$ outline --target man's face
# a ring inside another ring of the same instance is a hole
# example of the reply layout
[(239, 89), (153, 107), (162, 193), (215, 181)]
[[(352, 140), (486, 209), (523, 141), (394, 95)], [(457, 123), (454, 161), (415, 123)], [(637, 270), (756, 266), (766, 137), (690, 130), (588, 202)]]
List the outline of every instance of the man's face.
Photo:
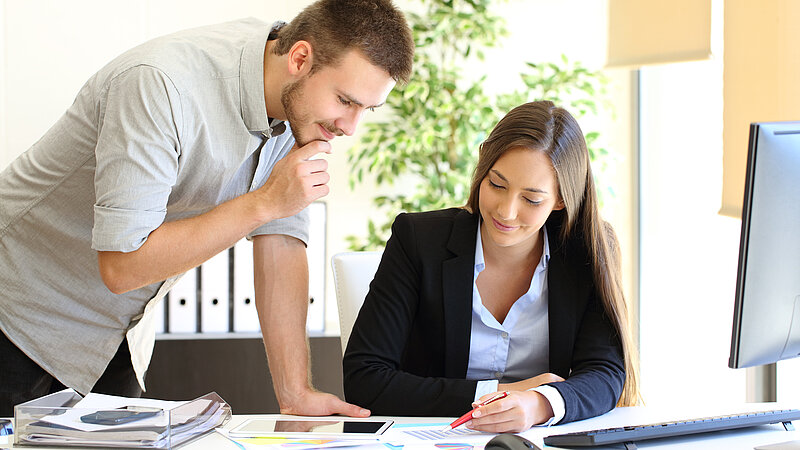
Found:
[(326, 66), (284, 87), (281, 93), (281, 102), (295, 138), (299, 146), (303, 146), (314, 140), (328, 141), (337, 136), (353, 134), (365, 110), (383, 105), (395, 82), (388, 73), (381, 68), (373, 65), (356, 50), (349, 50), (341, 59), (337, 65)]

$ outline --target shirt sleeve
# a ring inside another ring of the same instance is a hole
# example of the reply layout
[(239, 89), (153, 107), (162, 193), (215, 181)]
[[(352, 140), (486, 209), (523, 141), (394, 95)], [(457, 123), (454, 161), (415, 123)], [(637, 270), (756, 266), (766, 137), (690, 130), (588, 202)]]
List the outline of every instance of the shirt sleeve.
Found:
[(121, 73), (111, 79), (99, 100), (98, 139), (95, 151), (96, 157), (94, 223), (92, 234), (92, 248), (99, 251), (135, 251), (143, 245), (150, 233), (163, 223), (171, 190), (176, 182), (181, 148), (180, 139), (181, 110), (180, 95), (170, 79), (161, 70), (148, 66), (136, 66)]
[(252, 239), (253, 236), (260, 235), (280, 234), (294, 237), (300, 240), (307, 246), (309, 237), (309, 224), (310, 220), (309, 216), (308, 207), (296, 215), (285, 218), (274, 220), (258, 227), (248, 235), (248, 239)]
[(483, 396), (490, 393), (496, 392), (499, 385), (499, 380), (482, 380), (477, 383), (476, 391), (474, 399), (474, 402), (478, 402), (479, 398)]
[(565, 414), (565, 402), (558, 390), (548, 385), (542, 385), (528, 390), (539, 392), (549, 401), (554, 413), (553, 417), (539, 426), (548, 426), (558, 424), (558, 422), (562, 420)]

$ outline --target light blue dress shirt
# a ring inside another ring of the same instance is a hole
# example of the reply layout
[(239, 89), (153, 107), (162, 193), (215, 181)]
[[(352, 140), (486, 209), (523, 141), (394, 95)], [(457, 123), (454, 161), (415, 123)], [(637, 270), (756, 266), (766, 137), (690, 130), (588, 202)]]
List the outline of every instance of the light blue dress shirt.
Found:
[[(467, 379), (479, 380), (475, 396), (475, 400), (488, 393), (495, 392), (500, 382), (507, 383), (519, 381), (549, 371), (549, 338), (547, 268), (550, 256), (547, 232), (542, 228), (544, 241), (542, 256), (534, 272), (528, 291), (515, 301), (502, 324), (484, 306), (476, 283), (478, 275), (484, 270), (485, 264), (480, 227), (478, 227), (476, 243), (473, 283), (471, 334)], [(542, 386), (532, 389), (547, 397), (555, 414), (545, 425), (555, 424), (564, 417), (564, 400), (555, 388), (548, 386)]]

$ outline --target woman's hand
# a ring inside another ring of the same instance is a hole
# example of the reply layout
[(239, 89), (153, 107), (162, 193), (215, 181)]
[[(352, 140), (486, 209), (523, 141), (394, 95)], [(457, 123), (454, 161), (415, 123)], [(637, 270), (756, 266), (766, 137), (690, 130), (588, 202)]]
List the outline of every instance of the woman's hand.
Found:
[[(466, 423), (466, 427), (484, 432), (496, 433), (511, 432), (516, 433), (524, 431), (553, 417), (554, 413), (548, 400), (540, 393), (533, 391), (510, 391), (507, 397), (479, 407), (473, 413), (473, 419)], [(496, 394), (487, 394), (478, 400), (483, 401)]]
[(498, 384), (498, 391), (526, 391), (544, 384), (565, 381), (562, 377), (552, 373), (544, 373), (534, 377), (516, 382), (512, 383)]

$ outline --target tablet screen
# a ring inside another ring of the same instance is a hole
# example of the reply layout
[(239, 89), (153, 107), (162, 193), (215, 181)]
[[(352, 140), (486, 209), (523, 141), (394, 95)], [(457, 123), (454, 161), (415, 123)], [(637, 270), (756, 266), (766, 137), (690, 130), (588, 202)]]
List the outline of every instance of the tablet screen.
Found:
[(343, 418), (298, 418), (260, 419), (250, 419), (229, 432), (233, 436), (295, 435), (310, 436), (335, 436), (352, 438), (357, 437), (377, 437), (392, 425), (393, 421), (389, 420), (355, 420)]

